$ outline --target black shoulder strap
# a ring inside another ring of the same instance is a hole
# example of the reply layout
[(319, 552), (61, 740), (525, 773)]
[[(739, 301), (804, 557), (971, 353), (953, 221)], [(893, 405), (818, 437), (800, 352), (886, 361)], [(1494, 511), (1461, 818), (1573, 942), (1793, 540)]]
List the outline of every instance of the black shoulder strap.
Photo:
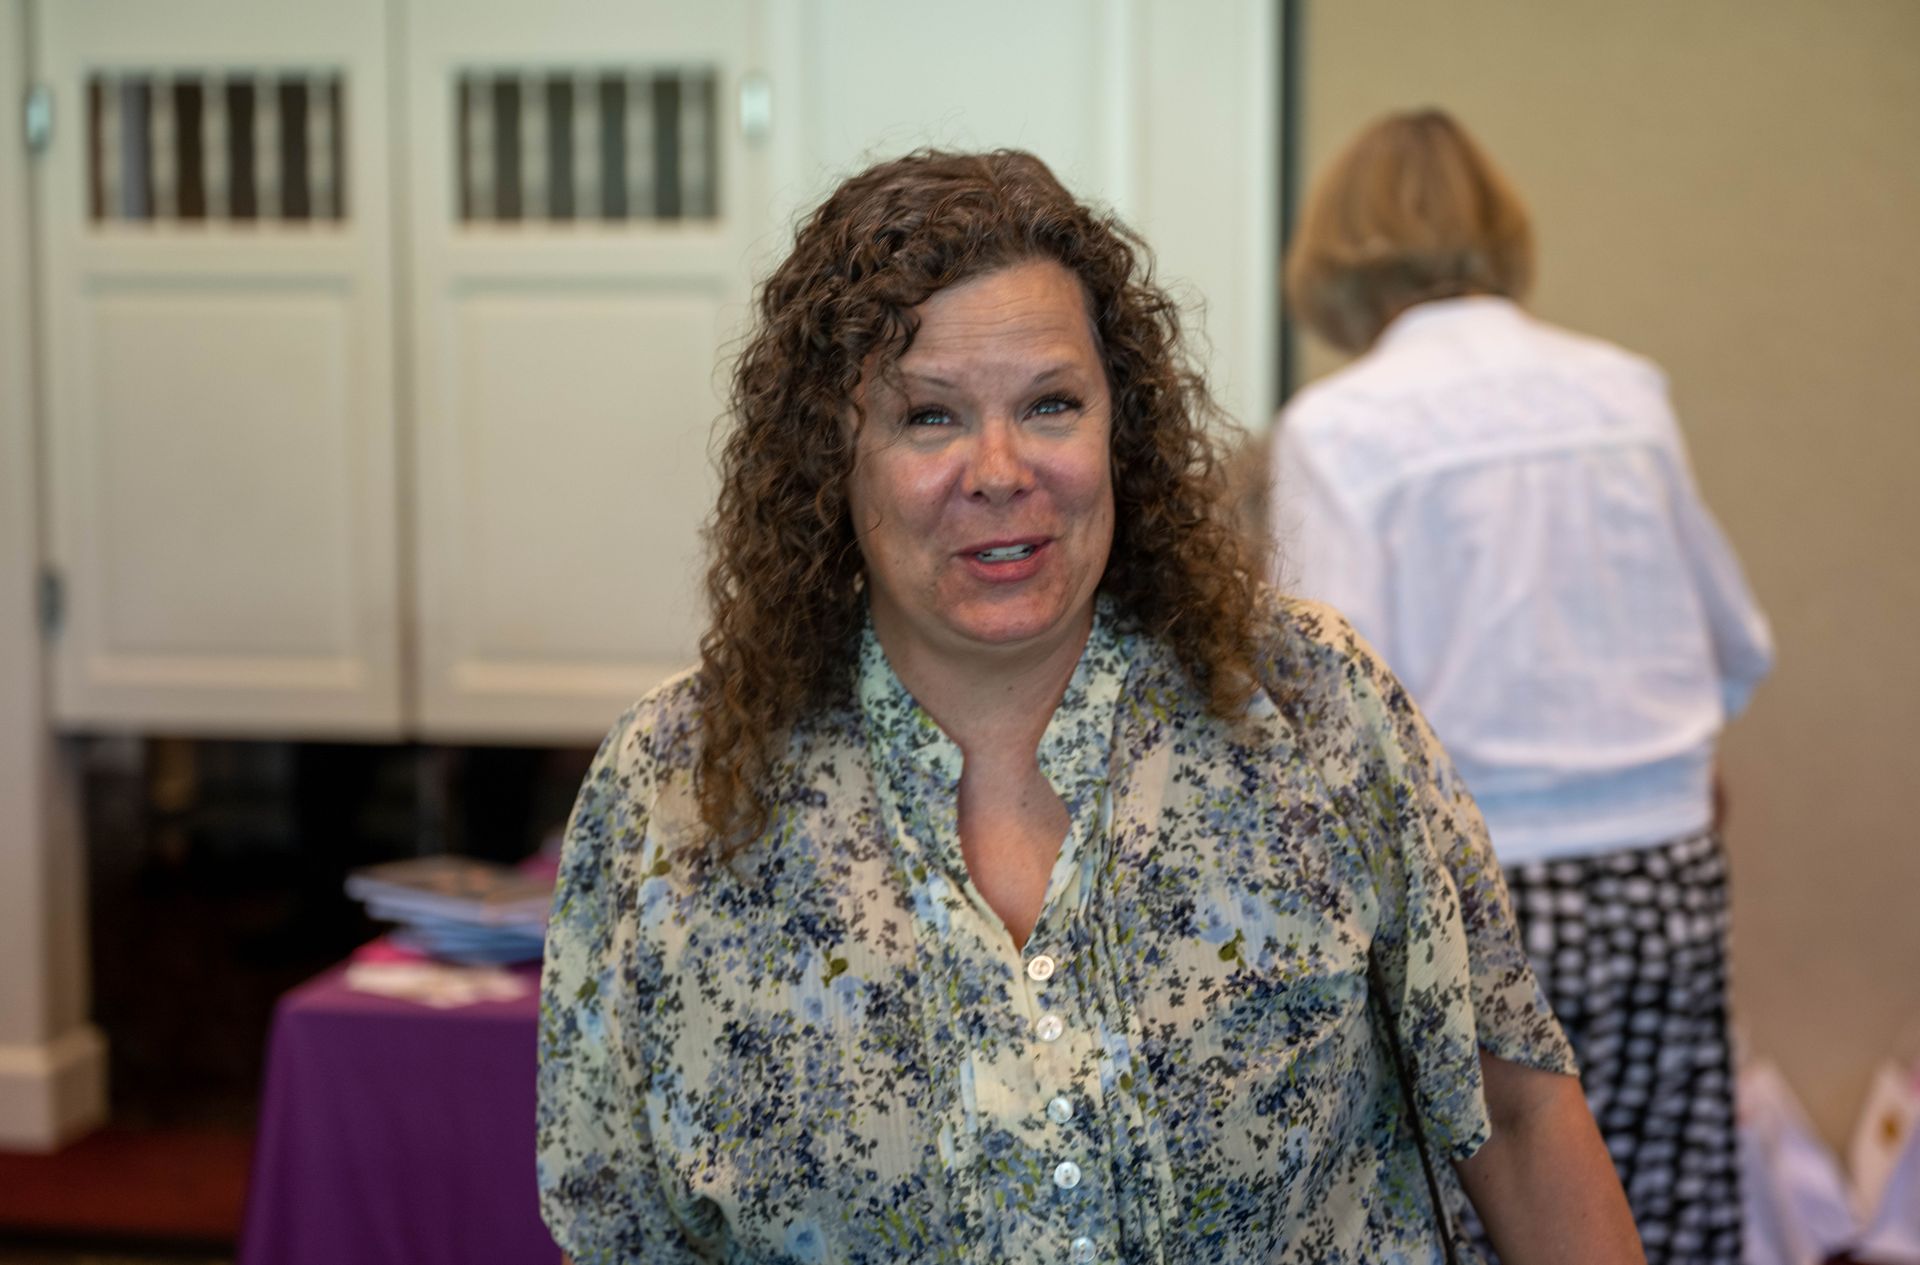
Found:
[(1396, 1078), (1400, 1085), (1409, 1123), (1413, 1131), (1447, 1265), (1460, 1265), (1452, 1222), (1444, 1202), (1430, 1152), (1413, 1086), (1412, 1071), (1403, 1053), (1393, 1010), (1388, 1003), (1386, 989), (1377, 964), (1370, 957), (1368, 965), (1369, 992), (1380, 1012)]

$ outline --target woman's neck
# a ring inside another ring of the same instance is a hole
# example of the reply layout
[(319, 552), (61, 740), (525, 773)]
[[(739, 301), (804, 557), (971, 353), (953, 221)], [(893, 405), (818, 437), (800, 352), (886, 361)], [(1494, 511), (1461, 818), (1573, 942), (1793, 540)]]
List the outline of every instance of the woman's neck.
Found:
[(876, 622), (875, 631), (892, 667), (910, 693), (969, 759), (977, 755), (1032, 757), (1074, 673), (1091, 634), (1092, 616), (1090, 610), (1074, 633), (1028, 651), (1016, 650), (959, 656), (949, 655), (910, 639), (890, 639), (883, 624)]

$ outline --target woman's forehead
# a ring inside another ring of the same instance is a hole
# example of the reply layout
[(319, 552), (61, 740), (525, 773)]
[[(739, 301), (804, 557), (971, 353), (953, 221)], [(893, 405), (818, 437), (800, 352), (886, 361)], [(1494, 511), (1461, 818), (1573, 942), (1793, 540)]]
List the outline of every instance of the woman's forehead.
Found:
[(909, 348), (893, 365), (897, 375), (912, 384), (953, 385), (982, 372), (1038, 374), (1098, 367), (1097, 343), (1084, 289), (1078, 278), (1053, 261), (1028, 261), (973, 278), (936, 293), (913, 310), (917, 331)]

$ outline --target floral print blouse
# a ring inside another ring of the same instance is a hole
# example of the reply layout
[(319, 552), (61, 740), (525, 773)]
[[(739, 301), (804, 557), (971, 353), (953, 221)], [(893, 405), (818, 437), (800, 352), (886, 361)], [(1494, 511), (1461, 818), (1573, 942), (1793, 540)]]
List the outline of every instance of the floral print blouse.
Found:
[(868, 631), (844, 703), (807, 719), (787, 743), (770, 829), (727, 868), (682, 861), (699, 828), (691, 781), (698, 709), (689, 677), (667, 683), (634, 708), (608, 737), (582, 789), (568, 835), (547, 950), (540, 1029), (538, 1176), (545, 1218), (576, 1265), (624, 1262), (1438, 1262), (1434, 1213), (1381, 1016), (1390, 1010), (1439, 1180), (1458, 1198), (1448, 1157), (1467, 1157), (1489, 1136), (1476, 1045), (1510, 1061), (1571, 1073), (1572, 1055), (1526, 963), (1478, 814), (1410, 700), (1364, 643), (1330, 609), (1272, 599), (1263, 617), (1264, 690), (1231, 722), (1209, 716), (1172, 654), (1103, 607), (1037, 755), (1072, 819), (1031, 940), (1019, 949), (967, 877), (956, 824), (961, 753), (907, 692)]

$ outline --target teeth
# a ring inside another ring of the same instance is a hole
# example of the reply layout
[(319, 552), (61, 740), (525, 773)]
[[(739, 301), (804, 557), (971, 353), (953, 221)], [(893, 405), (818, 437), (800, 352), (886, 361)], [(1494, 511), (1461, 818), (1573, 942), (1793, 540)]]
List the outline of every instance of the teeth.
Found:
[(1022, 559), (1032, 554), (1034, 547), (1030, 545), (1016, 545), (979, 551), (975, 556), (984, 562), (1002, 562)]

